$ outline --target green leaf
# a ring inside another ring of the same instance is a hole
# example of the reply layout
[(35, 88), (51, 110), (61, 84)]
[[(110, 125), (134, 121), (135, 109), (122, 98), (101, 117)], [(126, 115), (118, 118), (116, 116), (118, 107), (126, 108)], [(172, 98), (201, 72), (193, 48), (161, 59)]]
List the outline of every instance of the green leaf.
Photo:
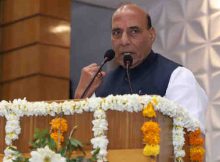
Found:
[(76, 159), (68, 159), (67, 162), (76, 162)]
[(32, 149), (35, 149), (45, 147), (47, 145), (48, 145), (50, 149), (55, 151), (56, 147), (56, 145), (55, 141), (51, 138), (48, 130), (46, 129), (42, 130), (36, 129), (34, 134), (34, 138), (31, 144)]
[(76, 139), (71, 139), (75, 141), (74, 142), (80, 147), (83, 147), (83, 145), (80, 141)]
[(66, 149), (64, 148), (62, 148), (59, 153), (61, 154), (61, 156), (65, 157), (66, 151)]
[(18, 157), (15, 161), (14, 159), (13, 162), (29, 162), (29, 159), (27, 158), (22, 157)]
[(73, 139), (70, 139), (70, 143), (73, 147), (77, 148), (81, 146), (80, 145), (79, 146), (77, 140)]
[(97, 160), (97, 156), (100, 150), (100, 148), (96, 148), (92, 155), (91, 159), (89, 159), (93, 162), (96, 162)]
[(98, 149), (97, 147), (93, 153), (93, 156), (98, 156), (96, 155), (100, 152), (100, 148), (98, 146)]
[(50, 149), (55, 151), (56, 149), (56, 143), (52, 138), (48, 138), (48, 145)]

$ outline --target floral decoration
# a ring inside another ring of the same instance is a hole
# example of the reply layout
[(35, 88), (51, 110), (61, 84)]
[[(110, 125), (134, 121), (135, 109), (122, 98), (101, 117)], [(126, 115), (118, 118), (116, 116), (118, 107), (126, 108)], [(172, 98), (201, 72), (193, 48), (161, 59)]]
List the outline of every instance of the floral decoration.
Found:
[(4, 155), (5, 155), (3, 159), (3, 162), (12, 162), (17, 159), (20, 155), (21, 154), (17, 151), (17, 147), (15, 146), (8, 146), (4, 151)]
[[(100, 109), (100, 105), (99, 104), (99, 109), (96, 109), (94, 113), (94, 120), (92, 122), (93, 126), (92, 130), (94, 133), (94, 137), (91, 141), (92, 145), (93, 143), (93, 150), (100, 149), (98, 155), (97, 154), (98, 162), (107, 161), (107, 146), (109, 142), (106, 135), (106, 131), (108, 130), (108, 123), (106, 119), (106, 115), (104, 110)], [(92, 151), (92, 154), (94, 154), (94, 151)]]
[(156, 157), (160, 152), (160, 144), (159, 146), (160, 140), (160, 128), (158, 123), (154, 121), (152, 121), (152, 119), (156, 117), (156, 113), (154, 110), (154, 103), (155, 105), (158, 103), (156, 98), (155, 95), (152, 99), (143, 110), (142, 113), (144, 117), (146, 117), (150, 118), (150, 121), (145, 122), (142, 126), (141, 128), (141, 132), (142, 130), (144, 136), (143, 141), (145, 145), (143, 152), (144, 155), (147, 156), (152, 156)]
[[(178, 127), (180, 126), (174, 125), (173, 126), (172, 135), (173, 139), (174, 153), (175, 158), (177, 162), (183, 162), (183, 159), (182, 159), (185, 155), (185, 149), (184, 151), (183, 147), (185, 143), (184, 133), (185, 134), (183, 127)], [(175, 122), (173, 123), (175, 124)]]
[[(98, 156), (98, 162), (107, 161), (107, 150), (108, 140), (106, 134), (107, 129), (108, 131), (108, 123), (106, 119), (105, 111), (109, 110), (122, 111), (135, 112), (139, 112), (143, 110), (149, 103), (148, 110), (145, 110), (144, 114), (154, 117), (154, 111), (152, 111), (152, 106), (155, 111), (157, 111), (172, 118), (173, 118), (173, 140), (174, 152), (175, 160), (181, 160), (185, 155), (183, 148), (185, 142), (183, 129), (186, 128), (187, 131), (193, 132), (200, 128), (199, 121), (191, 117), (189, 113), (183, 108), (177, 104), (162, 97), (158, 96), (153, 96), (145, 95), (141, 96), (135, 94), (131, 95), (118, 95), (116, 96), (110, 95), (105, 98), (91, 98), (83, 100), (77, 101), (71, 100), (58, 103), (54, 102), (50, 103), (46, 102), (29, 102), (25, 99), (16, 99), (11, 102), (3, 101), (0, 102), (0, 116), (5, 116), (7, 121), (6, 122), (6, 132), (5, 141), (7, 146), (5, 150), (5, 155), (4, 159), (13, 159), (16, 155), (16, 153), (9, 150), (13, 150), (13, 143), (19, 136), (21, 132), (20, 123), (19, 121), (21, 117), (26, 116), (47, 116), (45, 115), (55, 116), (61, 113), (65, 115), (72, 115), (77, 113), (90, 112), (94, 112), (93, 128), (94, 138), (91, 139), (91, 143), (93, 144), (94, 152), (98, 147), (100, 150)], [(194, 150), (200, 145), (196, 145), (201, 140), (193, 140), (196, 147), (192, 147), (191, 151), (194, 155), (198, 155), (198, 151), (200, 154), (203, 152), (201, 148), (197, 151)], [(144, 149), (152, 152), (148, 154), (156, 155), (159, 151), (159, 146), (149, 149), (147, 148), (152, 146), (148, 146)], [(145, 138), (147, 140), (151, 139), (150, 142), (154, 143), (159, 142), (159, 138), (152, 134)], [(157, 129), (157, 126), (155, 126), (155, 130)]]
[(190, 160), (193, 161), (199, 162), (203, 162), (205, 151), (203, 147), (204, 143), (204, 141), (201, 135), (201, 130), (199, 129), (195, 130), (197, 131), (190, 132), (189, 137), (189, 142), (191, 147), (190, 148)]
[(54, 118), (50, 123), (51, 125), (50, 136), (56, 143), (58, 148), (59, 148), (61, 144), (64, 140), (63, 132), (64, 134), (67, 131), (68, 127), (68, 125), (66, 119), (62, 118), (58, 117), (60, 118)]

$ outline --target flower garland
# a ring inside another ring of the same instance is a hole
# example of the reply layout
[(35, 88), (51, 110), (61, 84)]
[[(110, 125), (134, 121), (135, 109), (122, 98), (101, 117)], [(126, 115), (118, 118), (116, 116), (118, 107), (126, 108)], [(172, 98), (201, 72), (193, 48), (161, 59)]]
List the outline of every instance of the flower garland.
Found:
[(190, 131), (189, 138), (189, 144), (191, 145), (190, 150), (190, 160), (193, 161), (199, 162), (203, 162), (204, 155), (205, 151), (203, 147), (204, 143), (204, 141), (202, 137), (201, 136), (201, 130), (199, 129), (195, 130), (197, 131), (191, 132)]
[[(99, 162), (106, 161), (107, 150), (108, 140), (106, 134), (108, 123), (106, 119), (105, 111), (110, 110), (124, 111), (133, 112), (137, 112), (141, 111), (151, 102), (155, 111), (159, 111), (163, 114), (173, 118), (173, 137), (174, 155), (176, 160), (180, 159), (185, 156), (185, 152), (182, 148), (184, 144), (184, 135), (183, 128), (185, 128), (189, 131), (194, 131), (200, 128), (199, 123), (196, 119), (192, 118), (186, 110), (177, 104), (164, 98), (157, 96), (154, 97), (146, 95), (141, 96), (133, 94), (135, 95), (119, 95), (115, 96), (111, 95), (105, 98), (92, 98), (84, 100), (76, 101), (65, 101), (62, 103), (58, 103), (54, 102), (50, 103), (44, 102), (29, 102), (25, 99), (21, 100), (22, 99), (13, 100), (13, 102), (1, 101), (0, 104), (0, 116), (5, 116), (7, 120), (6, 123), (6, 135), (5, 140), (8, 147), (4, 150), (6, 151), (9, 147), (13, 147), (13, 141), (17, 139), (21, 131), (19, 119), (23, 116), (44, 116), (49, 115), (54, 116), (62, 113), (65, 115), (72, 115), (76, 113), (82, 113), (86, 111), (94, 112), (93, 129), (94, 134), (94, 138), (91, 139), (91, 143), (93, 144), (93, 148), (100, 148), (101, 150), (99, 153), (98, 160)], [(7, 159), (8, 157), (13, 158), (13, 152), (8, 151), (4, 158)], [(148, 114), (154, 114), (149, 109)], [(154, 101), (156, 97), (156, 103)], [(191, 152), (194, 152), (193, 148)]]
[(155, 158), (158, 154), (159, 156), (160, 150), (160, 144), (159, 146), (160, 140), (160, 128), (158, 123), (154, 121), (151, 120), (156, 117), (156, 112), (154, 111), (154, 107), (153, 103), (156, 104), (157, 104), (157, 100), (156, 97), (153, 97), (151, 101), (148, 104), (143, 110), (142, 113), (144, 117), (152, 118), (150, 120), (150, 121), (144, 123), (141, 128), (142, 131), (144, 136), (143, 141), (145, 145), (143, 152), (144, 155), (147, 156), (152, 156)]
[(180, 127), (174, 124), (173, 126), (172, 135), (173, 139), (174, 153), (175, 158), (177, 162), (183, 162), (183, 158), (185, 155), (185, 150), (183, 150), (183, 147), (185, 143), (184, 133), (185, 135), (184, 128), (182, 127)]
[[(100, 150), (97, 156), (98, 160), (97, 162), (100, 162), (107, 161), (107, 146), (109, 142), (108, 140), (105, 132), (108, 130), (108, 123), (106, 119), (106, 115), (105, 111), (101, 109), (96, 109), (94, 113), (94, 120), (92, 122), (93, 126), (92, 130), (94, 133), (94, 137), (91, 141), (92, 145), (93, 145), (93, 149), (96, 150), (98, 147)], [(92, 155), (94, 152), (94, 151), (92, 151)]]
[(12, 141), (16, 140), (17, 138), (18, 140), (18, 136), (21, 132), (20, 124), (20, 120), (19, 116), (15, 115), (17, 114), (12, 113), (10, 114), (9, 114), (5, 116), (7, 121), (6, 124), (5, 129), (6, 133), (5, 140), (6, 144), (10, 146), (11, 144), (12, 146)]
[(183, 147), (185, 143), (185, 141), (184, 134), (185, 134), (184, 129), (183, 127), (179, 126), (177, 121), (175, 121), (179, 119), (173, 119), (173, 126), (172, 135), (173, 139), (174, 153), (175, 158), (177, 162), (183, 162), (183, 158), (185, 155), (185, 149), (184, 151)]
[(20, 154), (17, 150), (16, 152), (17, 148), (16, 146), (11, 146), (9, 147), (8, 145), (4, 151), (4, 155), (5, 155), (3, 159), (3, 162), (12, 162), (17, 159), (18, 156), (19, 158)]

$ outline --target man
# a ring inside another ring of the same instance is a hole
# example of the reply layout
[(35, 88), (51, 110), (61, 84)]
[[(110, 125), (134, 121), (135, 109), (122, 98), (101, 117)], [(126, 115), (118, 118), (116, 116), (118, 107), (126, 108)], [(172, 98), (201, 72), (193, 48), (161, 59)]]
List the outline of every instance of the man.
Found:
[[(207, 96), (195, 79), (192, 73), (187, 69), (174, 62), (169, 60), (162, 56), (153, 52), (152, 49), (152, 45), (155, 40), (156, 34), (155, 30), (151, 25), (150, 15), (135, 4), (125, 4), (118, 8), (114, 13), (112, 17), (112, 37), (111, 35), (113, 49), (116, 55), (115, 59), (119, 66), (119, 67), (107, 74), (103, 70), (100, 74), (101, 77), (96, 77), (94, 84), (93, 84), (85, 97), (90, 97), (94, 92), (96, 96), (105, 97), (111, 94), (115, 95), (118, 94), (128, 94), (130, 91), (125, 69), (123, 59), (125, 53), (130, 53), (133, 59), (133, 63), (131, 67), (130, 74), (133, 92), (137, 94), (153, 94), (163, 96), (178, 103), (189, 110), (193, 116), (200, 120), (203, 131), (204, 131), (204, 111), (207, 104)], [(75, 98), (79, 98), (85, 89), (91, 79), (97, 71), (99, 67), (97, 64), (92, 64), (82, 69), (81, 76), (78, 86), (75, 93)]]

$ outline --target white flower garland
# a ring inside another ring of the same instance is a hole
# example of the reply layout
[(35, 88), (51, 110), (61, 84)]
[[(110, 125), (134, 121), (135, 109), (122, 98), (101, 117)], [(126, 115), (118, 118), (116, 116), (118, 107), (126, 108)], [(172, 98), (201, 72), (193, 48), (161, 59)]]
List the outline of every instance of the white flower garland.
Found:
[(6, 149), (4, 151), (4, 155), (5, 155), (3, 159), (3, 162), (12, 162), (17, 159), (20, 155), (21, 154), (17, 151), (14, 151), (18, 148), (14, 146), (11, 147), (6, 147)]
[[(108, 129), (108, 123), (106, 119), (106, 115), (104, 110), (98, 108), (98, 109), (95, 110), (94, 115), (94, 120), (92, 122), (93, 126), (92, 130), (94, 133), (94, 137), (95, 138), (91, 139), (92, 146), (93, 144), (93, 149), (95, 149), (99, 148), (100, 150), (97, 157), (98, 158), (98, 162), (107, 161), (107, 146), (109, 142), (105, 133)], [(92, 152), (93, 154), (93, 151)]]
[[(93, 126), (94, 138), (90, 139), (94, 150), (98, 148), (100, 149), (98, 156), (98, 162), (107, 161), (107, 150), (108, 140), (106, 134), (107, 129), (108, 131), (108, 123), (106, 119), (105, 111), (110, 110), (134, 112), (138, 112), (142, 110), (151, 100), (152, 96), (145, 95), (141, 96), (133, 94), (135, 95), (119, 95), (115, 96), (111, 95), (105, 98), (92, 98), (84, 100), (76, 101), (66, 101), (62, 103), (58, 103), (54, 102), (50, 103), (44, 102), (29, 102), (24, 99), (23, 100), (19, 99), (12, 101), (14, 102), (0, 101), (0, 116), (5, 116), (7, 120), (5, 130), (6, 134), (5, 140), (7, 145), (13, 147), (12, 142), (17, 139), (21, 131), (20, 124), (20, 117), (25, 116), (44, 116), (49, 115), (54, 116), (58, 114), (63, 113), (66, 115), (72, 115), (76, 113), (90, 112), (94, 112), (94, 119), (92, 122)], [(185, 155), (185, 151), (183, 150), (184, 140), (185, 142), (183, 128), (185, 128), (189, 131), (193, 131), (199, 128), (199, 122), (191, 117), (188, 112), (177, 104), (164, 98), (155, 95), (159, 103), (154, 105), (155, 109), (163, 114), (173, 118), (173, 141), (175, 160), (182, 161), (182, 157), (186, 156)], [(14, 155), (13, 151), (8, 151), (8, 146), (5, 150), (5, 155), (4, 159), (13, 159)], [(8, 160), (2, 160), (5, 162)]]
[(15, 115), (17, 114), (12, 113), (10, 114), (9, 114), (5, 116), (7, 121), (6, 123), (5, 130), (6, 132), (5, 141), (8, 146), (12, 145), (12, 141), (16, 140), (17, 138), (18, 140), (18, 135), (19, 135), (21, 131), (20, 124), (20, 120), (19, 116)]

